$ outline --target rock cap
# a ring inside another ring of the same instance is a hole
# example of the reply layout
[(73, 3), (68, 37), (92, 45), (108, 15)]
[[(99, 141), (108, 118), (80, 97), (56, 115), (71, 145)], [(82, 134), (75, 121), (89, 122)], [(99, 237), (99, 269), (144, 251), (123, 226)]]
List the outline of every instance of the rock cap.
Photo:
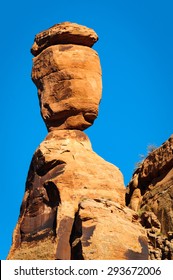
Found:
[(64, 22), (62, 23), (56, 24), (51, 27), (48, 29), (39, 33), (35, 36), (34, 43), (31, 49), (31, 53), (35, 56), (36, 56), (43, 51), (43, 50), (52, 45), (63, 44), (74, 44), (92, 47), (97, 40), (98, 40), (98, 36), (93, 29), (89, 28), (85, 26), (74, 23), (68, 22)]

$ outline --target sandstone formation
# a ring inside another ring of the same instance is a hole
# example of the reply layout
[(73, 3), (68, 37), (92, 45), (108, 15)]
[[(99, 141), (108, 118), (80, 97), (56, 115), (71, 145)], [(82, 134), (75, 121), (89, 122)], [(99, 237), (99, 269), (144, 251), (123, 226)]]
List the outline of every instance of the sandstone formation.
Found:
[(100, 102), (102, 86), (101, 81), (101, 70), (99, 58), (96, 52), (91, 48), (84, 46), (71, 44), (67, 45), (61, 45), (51, 46), (41, 52), (38, 56), (33, 59), (34, 63), (32, 73), (32, 78), (38, 89), (38, 94), (41, 106), (41, 113), (49, 131), (55, 129), (78, 129), (83, 130), (92, 125), (98, 114), (98, 107)]
[[(74, 225), (75, 238), (72, 244), (72, 253), (76, 254), (78, 252), (79, 244), (82, 248), (82, 258), (88, 260), (98, 259), (111, 260), (147, 259), (148, 257), (148, 246), (145, 234), (145, 229), (142, 229), (137, 216), (134, 212), (111, 199), (102, 199), (88, 199), (84, 200), (80, 203), (77, 217), (77, 221)], [(78, 221), (82, 221), (82, 237), (79, 233), (79, 225)], [(81, 237), (79, 242), (77, 237)]]
[(166, 235), (162, 233), (161, 226), (161, 224), (155, 214), (151, 211), (142, 211), (140, 217), (142, 226), (147, 230), (148, 241), (149, 245), (148, 244), (149, 254), (149, 259), (154, 260), (173, 260), (173, 232), (169, 231)]
[(43, 49), (45, 49), (51, 45), (66, 44), (73, 44), (91, 47), (93, 46), (96, 41), (97, 43), (98, 37), (96, 33), (95, 33), (93, 29), (74, 23), (68, 22), (62, 22), (64, 23), (57, 24), (46, 30), (41, 32), (35, 36), (34, 44), (33, 45), (31, 49), (31, 53), (35, 56), (39, 54)]
[(39, 146), (33, 156), (28, 174), (24, 196), (20, 211), (20, 216), (13, 235), (13, 243), (7, 259), (55, 259), (59, 260), (82, 259), (90, 260), (97, 259), (148, 259), (148, 246), (146, 232), (139, 222), (138, 217), (134, 211), (125, 206), (125, 188), (122, 175), (119, 169), (96, 154), (92, 149), (89, 139), (82, 130), (92, 125), (98, 113), (98, 108), (101, 96), (101, 70), (98, 56), (96, 52), (90, 48), (98, 38), (94, 31), (85, 27), (69, 23), (61, 23), (37, 35), (31, 52), (36, 56), (33, 60), (32, 78), (37, 87), (42, 116), (48, 129), (48, 134), (43, 142)]
[[(132, 178), (127, 188), (126, 199), (126, 204), (132, 209), (140, 213), (142, 225), (147, 229), (151, 252), (150, 258), (152, 259), (156, 258), (160, 259), (173, 258), (173, 195), (173, 134), (166, 142), (149, 154), (134, 173)], [(138, 204), (136, 207), (137, 201), (136, 193), (141, 193), (141, 197), (138, 196)], [(156, 248), (157, 250), (156, 254), (153, 253)], [(157, 245), (159, 241), (162, 245)], [(166, 248), (167, 253), (165, 253), (165, 246)], [(166, 241), (167, 245), (164, 245)]]

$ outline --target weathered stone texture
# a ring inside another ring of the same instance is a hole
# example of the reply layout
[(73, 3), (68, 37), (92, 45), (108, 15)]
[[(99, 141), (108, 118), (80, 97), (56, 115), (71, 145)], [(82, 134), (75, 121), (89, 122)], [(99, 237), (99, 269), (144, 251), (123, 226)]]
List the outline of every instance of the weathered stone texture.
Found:
[(153, 211), (156, 215), (161, 223), (163, 233), (173, 230), (173, 134), (169, 139), (158, 148), (149, 154), (146, 159), (142, 162), (140, 167), (136, 170), (129, 185), (128, 185), (126, 197), (126, 204), (133, 204), (133, 193), (137, 191), (134, 189), (139, 189), (141, 193), (142, 197), (139, 209), (140, 208), (147, 208)]
[(45, 140), (40, 144), (33, 157), (30, 167), (26, 184), (26, 190), (21, 209), (20, 216), (17, 227), (18, 231), (18, 239), (17, 246), (24, 242), (30, 242), (46, 238), (51, 236), (59, 239), (54, 243), (57, 244), (56, 254), (54, 254), (54, 258), (61, 259), (70, 259), (71, 255), (69, 240), (72, 232), (72, 228), (77, 210), (79, 202), (86, 198), (103, 198), (119, 202), (122, 206), (124, 203), (124, 197), (125, 191), (122, 174), (117, 167), (105, 161), (95, 153), (92, 150), (90, 142), (87, 136), (82, 132), (78, 130), (56, 130), (49, 133)]
[[(9, 259), (34, 259), (38, 257), (42, 259), (46, 258), (45, 252), (42, 256), (42, 250), (48, 246), (53, 249), (47, 253), (47, 259), (147, 259), (147, 245), (145, 232), (135, 218), (135, 212), (124, 206), (124, 199), (125, 191), (122, 174), (117, 167), (105, 161), (95, 153), (92, 150), (90, 142), (88, 138), (83, 132), (76, 130), (57, 130), (49, 133), (45, 140), (40, 144), (33, 157), (28, 175), (26, 186), (26, 190), (21, 209), (20, 216), (15, 232), (15, 236), (12, 249), (9, 255)], [(26, 244), (28, 244), (28, 255), (25, 253), (26, 249)], [(38, 249), (36, 254), (35, 245)]]
[[(82, 259), (148, 259), (148, 246), (146, 236), (146, 232), (138, 222), (138, 217), (135, 212), (125, 206), (125, 188), (122, 175), (119, 169), (112, 164), (107, 162), (93, 151), (89, 140), (82, 130), (92, 125), (98, 114), (98, 107), (100, 102), (102, 86), (101, 81), (101, 68), (97, 53), (90, 48), (98, 38), (94, 31), (78, 25), (69, 23), (63, 23), (37, 35), (31, 52), (36, 56), (33, 60), (32, 78), (38, 89), (41, 113), (49, 132), (47, 136), (37, 149), (32, 159), (26, 183), (26, 187), (18, 222), (13, 235), (13, 243), (7, 259), (55, 259), (59, 260)], [(139, 200), (139, 192), (136, 197), (137, 201), (133, 204), (134, 208), (138, 208)]]
[(74, 44), (92, 47), (95, 42), (97, 42), (98, 38), (97, 34), (95, 33), (93, 29), (74, 23), (68, 22), (62, 22), (64, 23), (57, 24), (46, 30), (41, 32), (35, 36), (34, 44), (33, 45), (31, 49), (31, 53), (35, 56), (37, 55), (43, 50), (51, 45), (64, 44)]
[(144, 228), (146, 228), (148, 239), (148, 241), (149, 259), (154, 260), (173, 260), (173, 232), (169, 231), (168, 231), (166, 235), (162, 234), (161, 224), (155, 214), (151, 211), (142, 211), (140, 218), (141, 219), (141, 223)]
[(76, 129), (83, 130), (92, 125), (98, 114), (98, 108), (101, 98), (102, 87), (101, 74), (101, 70), (99, 58), (95, 51), (88, 47), (69, 44), (71, 45), (61, 45), (51, 46), (45, 50), (39, 55), (33, 59), (32, 78), (38, 89), (38, 94), (41, 107), (41, 114), (47, 126), (48, 130), (59, 129)]
[[(126, 207), (124, 207), (118, 203), (111, 200), (103, 199), (84, 199), (80, 204), (78, 213), (76, 219), (76, 226), (74, 223), (72, 246), (72, 258), (76, 258), (81, 251), (80, 259), (93, 260), (104, 260), (147, 259), (148, 257), (148, 245), (145, 231), (136, 219), (135, 213)], [(80, 252), (79, 248), (83, 248)]]
[[(152, 222), (149, 228), (148, 233), (148, 237), (151, 244), (152, 242), (152, 246), (150, 258), (154, 260), (154, 256), (163, 259), (167, 259), (168, 255), (172, 258), (173, 252), (168, 250), (169, 245), (165, 250), (165, 241), (173, 230), (173, 134), (169, 139), (158, 148), (149, 154), (146, 159), (142, 162), (140, 167), (136, 170), (127, 188), (126, 199), (126, 203), (131, 208), (139, 213), (142, 213), (142, 221), (144, 218), (143, 211), (147, 217), (149, 214), (147, 220), (154, 221), (151, 217), (151, 213), (153, 213), (160, 224), (159, 233), (156, 226)], [(153, 251), (156, 245), (158, 237), (161, 235), (163, 248), (158, 247), (160, 253)], [(141, 197), (138, 205), (135, 209), (137, 199), (135, 193), (141, 193)], [(147, 226), (146, 222), (142, 225), (147, 228)], [(166, 254), (164, 250), (171, 252)], [(168, 237), (171, 242), (172, 238)], [(153, 243), (153, 237), (155, 241)]]

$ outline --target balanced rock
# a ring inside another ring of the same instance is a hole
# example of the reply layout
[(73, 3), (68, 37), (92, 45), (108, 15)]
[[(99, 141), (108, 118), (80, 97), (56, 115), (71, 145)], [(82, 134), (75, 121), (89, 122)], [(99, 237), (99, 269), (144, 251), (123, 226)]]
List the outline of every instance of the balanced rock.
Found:
[(55, 259), (59, 260), (82, 259), (148, 259), (148, 246), (146, 236), (146, 232), (138, 222), (136, 213), (132, 210), (125, 206), (125, 188), (122, 175), (119, 169), (112, 164), (105, 161), (93, 151), (89, 140), (82, 130), (91, 126), (98, 113), (98, 108), (101, 96), (101, 69), (97, 53), (88, 46), (97, 39), (92, 31), (80, 26), (68, 23), (68, 29), (64, 23), (42, 33), (36, 39), (38, 46), (32, 48), (38, 51), (33, 61), (32, 79), (37, 86), (42, 115), (49, 132), (46, 138), (39, 146), (33, 156), (28, 174), (24, 196), (17, 225), (13, 234), (13, 243), (7, 259)]
[(62, 45), (50, 46), (33, 59), (32, 78), (38, 89), (38, 94), (41, 107), (41, 113), (44, 120), (49, 131), (55, 129), (76, 129), (83, 130), (92, 125), (98, 114), (98, 107), (100, 102), (102, 89), (101, 70), (99, 58), (96, 52), (91, 48), (84, 46), (68, 44), (69, 45)]

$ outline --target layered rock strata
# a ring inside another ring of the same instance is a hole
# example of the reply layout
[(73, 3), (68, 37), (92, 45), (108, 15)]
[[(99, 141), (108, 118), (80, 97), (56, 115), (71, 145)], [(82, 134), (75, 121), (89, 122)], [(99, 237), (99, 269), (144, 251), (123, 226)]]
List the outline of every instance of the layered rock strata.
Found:
[[(151, 250), (150, 258), (153, 260), (154, 256), (164, 260), (169, 256), (172, 260), (173, 252), (173, 241), (172, 237), (173, 227), (173, 135), (158, 148), (149, 154), (134, 173), (132, 178), (127, 188), (126, 199), (126, 204), (132, 209), (141, 215), (142, 220), (142, 225), (147, 229)], [(159, 249), (155, 254), (153, 253), (155, 249)], [(160, 241), (163, 245), (158, 245)], [(165, 253), (165, 246), (166, 248), (167, 253)], [(164, 245), (166, 241), (167, 245)]]
[(82, 130), (92, 125), (98, 114), (98, 108), (101, 97), (101, 68), (97, 53), (90, 48), (98, 38), (94, 31), (80, 25), (69, 23), (62, 23), (38, 34), (31, 52), (36, 56), (33, 60), (32, 78), (38, 89), (38, 94), (42, 116), (48, 129), (48, 134), (45, 139), (36, 150), (32, 159), (26, 183), (26, 187), (18, 222), (13, 235), (13, 243), (7, 259), (55, 259), (59, 260), (82, 259), (148, 259), (148, 250), (146, 233), (138, 221), (136, 213), (125, 206), (125, 189), (122, 175), (119, 169), (93, 152), (89, 139)]

